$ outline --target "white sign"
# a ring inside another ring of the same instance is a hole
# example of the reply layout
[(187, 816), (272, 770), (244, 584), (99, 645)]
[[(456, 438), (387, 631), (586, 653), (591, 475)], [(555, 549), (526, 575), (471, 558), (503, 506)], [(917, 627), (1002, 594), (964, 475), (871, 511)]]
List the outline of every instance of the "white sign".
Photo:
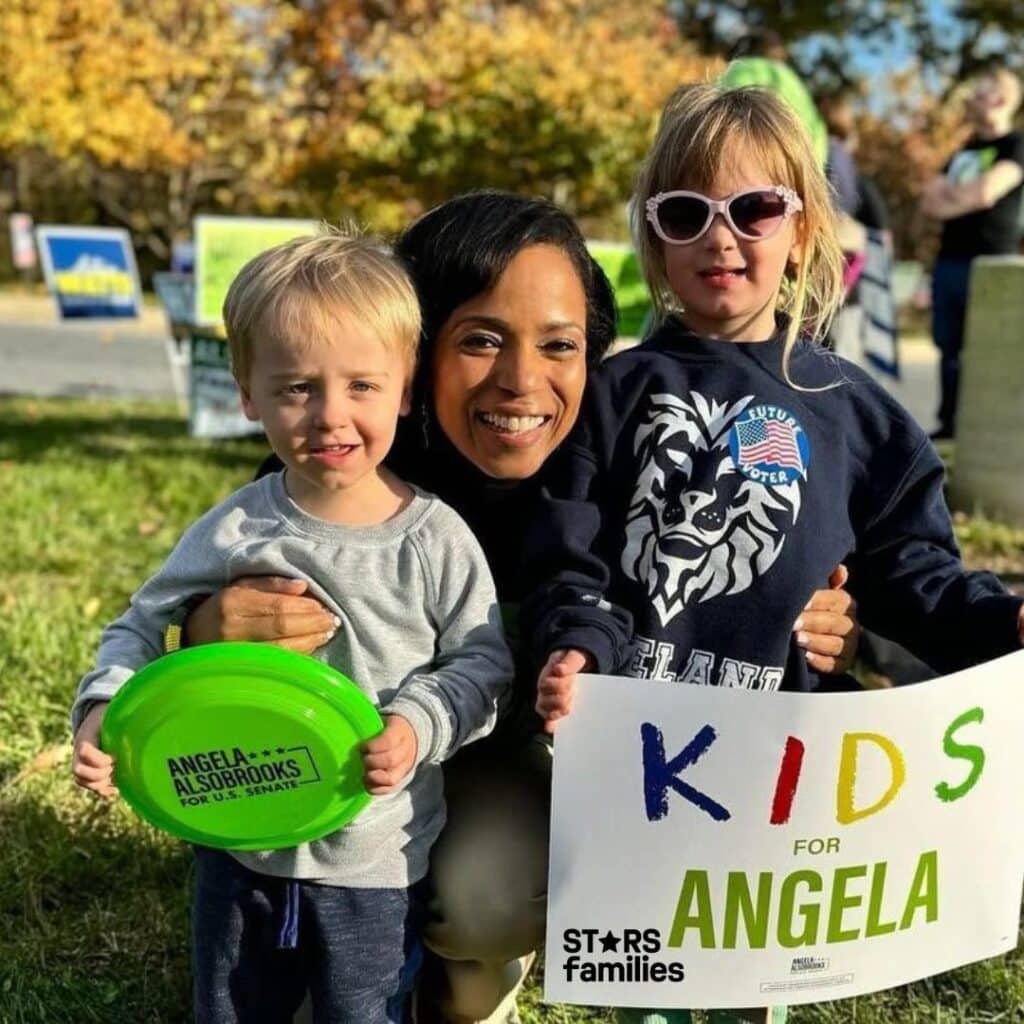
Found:
[(623, 678), (583, 676), (573, 714), (559, 723), (555, 749), (545, 997), (554, 1002), (660, 1008), (728, 1008), (805, 1003), (844, 998), (902, 984), (1011, 950), (1017, 942), (1024, 860), (1024, 746), (1024, 656), (1023, 652), (939, 680), (900, 689), (831, 694), (770, 693)]
[(227, 343), (219, 338), (194, 334), (191, 341), (189, 372), (189, 434), (201, 438), (229, 438), (261, 433), (263, 426), (248, 419), (243, 412), (237, 384), (231, 372)]
[(9, 225), (13, 266), (19, 270), (29, 270), (34, 269), (37, 263), (37, 257), (33, 234), (33, 219), (28, 213), (12, 213), (9, 218)]
[(868, 230), (867, 235), (864, 270), (859, 280), (859, 303), (862, 309), (861, 328), (861, 339), (865, 356), (874, 367), (894, 378), (899, 378), (897, 312), (892, 290), (893, 264), (890, 251), (883, 232)]

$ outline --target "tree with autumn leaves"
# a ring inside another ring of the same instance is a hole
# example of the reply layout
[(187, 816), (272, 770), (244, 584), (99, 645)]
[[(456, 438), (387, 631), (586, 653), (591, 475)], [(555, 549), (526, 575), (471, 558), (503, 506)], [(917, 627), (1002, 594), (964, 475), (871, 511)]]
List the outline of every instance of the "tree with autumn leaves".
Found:
[[(665, 97), (676, 85), (715, 74), (722, 46), (707, 4), (672, 0), (318, 0), (232, 0), (0, 0), (0, 216), (19, 208), (42, 220), (123, 225), (131, 230), (145, 265), (165, 265), (172, 240), (187, 235), (196, 213), (294, 214), (356, 219), (382, 231), (398, 228), (427, 206), (468, 188), (491, 186), (550, 196), (570, 208), (594, 233), (624, 235), (623, 205)], [(874, 132), (895, 153), (893, 131), (905, 124), (913, 137), (898, 150), (920, 169), (945, 156), (943, 131), (915, 116), (899, 121), (879, 119)], [(792, 3), (779, 25), (793, 42), (819, 31), (840, 6)], [(863, 0), (852, 0), (848, 24), (854, 28), (877, 8)], [(771, 22), (773, 5), (742, 2), (749, 20)], [(972, 16), (981, 17), (982, 3), (971, 3)]]
[(287, 125), (288, 108), (297, 94), (289, 77), (278, 78), (271, 51), (287, 28), (286, 12), (271, 6), (247, 5), (244, 11), (231, 0), (4, 0), (0, 5), (0, 213), (12, 208), (29, 210), (39, 219), (62, 213), (69, 197), (74, 197), (79, 218), (123, 225), (131, 230), (138, 246), (165, 261), (173, 238), (189, 234), (192, 216), (201, 209), (275, 208), (278, 175), (295, 137)]
[(532, 5), (455, 0), (252, 0), (244, 5), (226, 0), (5, 0), (0, 7), (0, 213), (25, 208), (41, 219), (66, 213), (68, 196), (76, 196), (78, 220), (123, 224), (161, 262), (197, 212), (282, 213), (355, 218), (383, 230), (396, 228), (425, 206), (464, 189), (489, 185), (554, 196), (579, 213), (618, 219), (638, 159), (648, 142), (662, 100), (678, 82), (703, 75), (711, 63), (693, 56), (670, 19), (653, 6), (645, 14), (628, 0), (540, 0)]
[(552, 197), (579, 216), (605, 219), (621, 232), (625, 226), (622, 208), (666, 97), (679, 83), (705, 78), (719, 65), (695, 56), (665, 13), (624, 0), (538, 0), (531, 4), (488, 4), (455, 2), (431, 5), (398, 32), (392, 22), (377, 22), (360, 43), (360, 59), (368, 70), (358, 87), (340, 93), (316, 123), (295, 178), (330, 217), (350, 212), (386, 229), (397, 229), (419, 211), (456, 193), (485, 185)]

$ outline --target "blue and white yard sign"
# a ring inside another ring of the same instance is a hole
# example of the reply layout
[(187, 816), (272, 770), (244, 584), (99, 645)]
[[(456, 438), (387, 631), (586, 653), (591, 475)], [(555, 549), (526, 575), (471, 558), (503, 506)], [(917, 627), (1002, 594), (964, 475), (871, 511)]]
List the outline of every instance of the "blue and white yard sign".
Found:
[(36, 229), (37, 242), (47, 285), (57, 302), (59, 313), (63, 318), (112, 317), (135, 317), (139, 315), (141, 295), (138, 272), (129, 234), (121, 229), (44, 225)]

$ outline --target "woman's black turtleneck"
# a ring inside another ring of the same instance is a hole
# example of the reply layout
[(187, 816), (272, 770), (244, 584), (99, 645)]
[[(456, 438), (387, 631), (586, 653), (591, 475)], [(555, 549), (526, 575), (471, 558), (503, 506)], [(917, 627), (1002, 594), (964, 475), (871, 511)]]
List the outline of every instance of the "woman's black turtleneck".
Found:
[[(529, 584), (524, 578), (522, 557), (523, 535), (537, 496), (537, 478), (522, 480), (499, 480), (487, 476), (460, 453), (435, 424), (426, 428), (416, 416), (401, 420), (394, 445), (385, 464), (401, 479), (436, 495), (458, 512), (480, 542), (494, 577), (499, 600), (503, 605), (516, 604), (522, 599)], [(272, 453), (260, 467), (257, 476), (283, 469), (283, 463)]]

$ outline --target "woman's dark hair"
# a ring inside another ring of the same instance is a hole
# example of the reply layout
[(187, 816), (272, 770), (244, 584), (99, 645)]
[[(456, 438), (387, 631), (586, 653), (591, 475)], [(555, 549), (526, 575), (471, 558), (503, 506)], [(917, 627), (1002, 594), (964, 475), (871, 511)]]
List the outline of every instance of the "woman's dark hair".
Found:
[(586, 361), (596, 366), (616, 337), (616, 313), (612, 289), (603, 271), (588, 252), (584, 238), (572, 217), (552, 202), (539, 198), (528, 198), (501, 191), (487, 190), (460, 195), (428, 211), (397, 238), (394, 249), (411, 275), (417, 291), (423, 315), (423, 341), (419, 360), (421, 379), (428, 374), (438, 332), (456, 308), (493, 287), (514, 257), (525, 247), (540, 244), (553, 246), (563, 251), (576, 268), (586, 297)]

